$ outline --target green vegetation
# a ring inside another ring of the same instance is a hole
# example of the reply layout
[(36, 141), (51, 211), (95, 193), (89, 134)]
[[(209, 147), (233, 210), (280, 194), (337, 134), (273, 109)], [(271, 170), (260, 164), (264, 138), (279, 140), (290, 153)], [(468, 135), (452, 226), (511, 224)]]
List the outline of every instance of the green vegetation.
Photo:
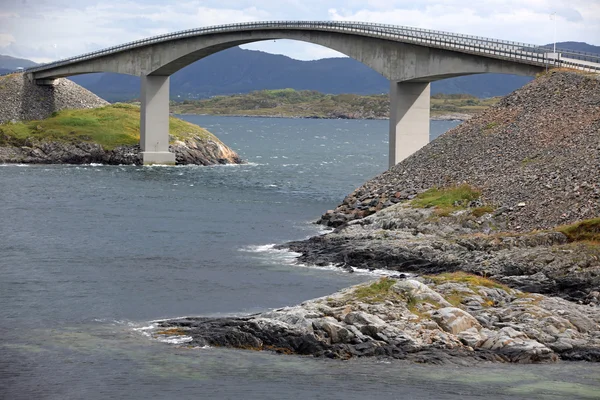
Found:
[(507, 291), (512, 290), (507, 286), (499, 283), (487, 278), (459, 271), (460, 272), (443, 273), (436, 275), (424, 276), (437, 284), (442, 284), (448, 282), (457, 282), (466, 284), (468, 287), (473, 288), (477, 286), (482, 286), (484, 287), (501, 289)]
[(411, 201), (411, 206), (417, 208), (435, 208), (436, 215), (441, 216), (446, 216), (455, 211), (466, 209), (471, 201), (477, 200), (480, 196), (481, 192), (473, 188), (467, 184), (445, 188), (433, 188), (419, 194), (416, 198)]
[[(129, 104), (118, 103), (113, 105), (92, 109), (65, 110), (53, 113), (49, 118), (43, 120), (0, 124), (0, 146), (23, 146), (32, 141), (51, 141), (71, 143), (88, 142), (100, 144), (107, 151), (123, 145), (134, 145), (139, 143), (140, 127), (140, 112), (139, 107)], [(169, 125), (171, 140), (182, 140), (195, 136), (203, 138), (213, 138), (212, 134), (200, 127), (170, 116)]]
[(396, 280), (384, 277), (378, 281), (370, 285), (357, 288), (354, 293), (357, 299), (370, 302), (380, 302), (384, 300), (392, 293), (391, 288), (396, 282)]
[(481, 217), (485, 214), (491, 213), (496, 209), (490, 205), (487, 205), (483, 206), (474, 208), (471, 212), (471, 214), (477, 218)]
[[(256, 91), (246, 94), (226, 96), (216, 96), (212, 98), (203, 100), (188, 100), (178, 103), (172, 102), (171, 107), (172, 112), (182, 114), (190, 113), (199, 114), (226, 115), (249, 115), (295, 117), (338, 118), (340, 117), (365, 118), (387, 118), (389, 114), (389, 100), (387, 94), (369, 95), (341, 94), (337, 95), (325, 94), (315, 91), (298, 91), (290, 89)], [(454, 113), (474, 114), (496, 103), (499, 99), (479, 99), (474, 96), (462, 95), (433, 95), (431, 101), (431, 114), (435, 116)]]
[(484, 99), (480, 99), (474, 96), (463, 94), (436, 94), (431, 96), (431, 115), (435, 116), (453, 113), (471, 114), (470, 115), (478, 113), (494, 105), (499, 101), (500, 97), (496, 97)]
[(596, 244), (600, 244), (600, 218), (595, 218), (591, 219), (583, 220), (573, 224), (558, 227), (556, 230), (566, 235), (570, 243), (571, 242), (592, 242)]
[(489, 130), (490, 130), (496, 127), (497, 125), (498, 127), (498, 123), (496, 122), (491, 122), (487, 124), (484, 129)]

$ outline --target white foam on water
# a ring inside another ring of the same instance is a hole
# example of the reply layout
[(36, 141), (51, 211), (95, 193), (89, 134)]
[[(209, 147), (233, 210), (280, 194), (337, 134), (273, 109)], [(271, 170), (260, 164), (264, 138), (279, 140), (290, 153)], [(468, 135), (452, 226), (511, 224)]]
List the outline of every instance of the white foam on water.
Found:
[[(278, 244), (257, 245), (251, 245), (240, 248), (239, 251), (254, 253), (261, 253), (274, 256), (278, 262), (296, 266), (296, 267), (326, 271), (330, 271), (346, 273), (351, 273), (339, 265), (333, 264), (321, 265), (300, 263), (297, 260), (301, 253), (294, 252), (287, 249), (277, 249), (274, 247)], [(412, 276), (412, 274), (393, 270), (381, 269), (377, 269), (371, 270), (359, 268), (353, 268), (353, 274), (377, 277), (395, 276), (394, 275), (404, 274), (408, 277)]]
[(2, 163), (4, 164), (0, 164), (0, 166), (5, 167), (28, 167), (31, 165), (27, 164), (8, 164)]
[(273, 244), (259, 245), (253, 245), (245, 246), (239, 249), (239, 251), (247, 252), (252, 253), (261, 253), (270, 255), (276, 257), (278, 262), (283, 262), (286, 264), (294, 264), (297, 257), (302, 254), (294, 252), (286, 249), (275, 249), (276, 244), (272, 243)]
[(181, 344), (190, 342), (194, 339), (191, 336), (177, 335), (176, 336), (156, 337), (157, 340), (164, 343), (175, 344)]
[(139, 324), (133, 324), (138, 326), (132, 328), (133, 331), (147, 337), (152, 337), (152, 332), (157, 329), (158, 325), (157, 323), (151, 322), (150, 321), (150, 325), (143, 326), (139, 326)]
[(321, 266), (320, 265), (300, 263), (297, 262), (293, 265), (304, 268), (321, 270), (328, 271), (332, 271), (346, 273), (351, 273), (362, 276), (385, 277), (403, 274), (409, 277), (413, 275), (411, 274), (392, 270), (382, 269), (366, 270), (368, 269), (354, 268), (353, 266), (353, 272), (350, 272), (344, 269), (340, 266), (335, 264), (329, 264)]

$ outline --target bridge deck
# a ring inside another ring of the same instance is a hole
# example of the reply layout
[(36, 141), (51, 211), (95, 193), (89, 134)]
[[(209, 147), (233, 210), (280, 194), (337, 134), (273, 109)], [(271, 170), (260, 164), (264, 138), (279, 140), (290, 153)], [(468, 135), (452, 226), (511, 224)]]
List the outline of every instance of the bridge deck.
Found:
[(555, 51), (563, 56), (558, 60), (548, 58), (553, 49), (530, 44), (417, 28), (380, 24), (356, 22), (312, 21), (277, 21), (273, 22), (257, 22), (223, 25), (187, 30), (153, 37), (85, 54), (30, 68), (24, 71), (30, 73), (44, 71), (71, 64), (162, 42), (197, 36), (220, 33), (267, 30), (298, 30), (335, 32), (380, 38), (386, 40), (409, 43), (459, 52), (538, 66), (547, 66), (565, 67), (600, 73), (600, 55), (569, 50), (558, 49)]

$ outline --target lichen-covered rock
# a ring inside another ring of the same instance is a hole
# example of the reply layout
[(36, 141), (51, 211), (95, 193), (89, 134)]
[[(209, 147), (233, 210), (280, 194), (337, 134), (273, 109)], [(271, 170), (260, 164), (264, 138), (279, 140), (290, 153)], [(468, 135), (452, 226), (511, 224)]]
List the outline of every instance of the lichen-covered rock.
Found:
[(456, 307), (447, 307), (438, 309), (431, 313), (431, 318), (445, 331), (455, 335), (472, 328), (480, 329), (481, 327), (477, 320), (472, 316), (466, 312)]
[[(283, 353), (345, 359), (353, 357), (379, 356), (420, 362), (469, 364), (475, 361), (515, 362), (520, 363), (554, 362), (559, 359), (600, 361), (600, 308), (574, 304), (561, 299), (523, 293), (480, 278), (467, 279), (461, 275), (454, 282), (451, 277), (444, 280), (416, 279), (400, 280), (385, 278), (378, 282), (355, 286), (325, 297), (304, 302), (300, 305), (239, 318), (185, 318), (161, 321), (153, 335), (158, 336), (174, 330), (187, 337), (186, 346), (221, 346), (257, 350), (272, 350)], [(451, 300), (458, 304), (453, 307), (442, 306)], [(457, 296), (456, 288), (461, 288), (462, 298)], [(577, 320), (579, 327), (570, 321)]]

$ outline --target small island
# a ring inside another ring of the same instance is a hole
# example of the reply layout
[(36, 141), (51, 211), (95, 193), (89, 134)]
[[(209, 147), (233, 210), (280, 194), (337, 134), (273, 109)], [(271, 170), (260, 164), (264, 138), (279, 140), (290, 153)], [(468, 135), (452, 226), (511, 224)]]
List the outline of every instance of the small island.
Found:
[[(282, 89), (254, 91), (250, 93), (226, 96), (216, 96), (209, 99), (197, 100), (185, 100), (181, 102), (171, 102), (171, 112), (178, 114), (207, 114), (211, 115), (298, 118), (354, 119), (389, 119), (389, 98), (388, 94), (368, 95), (344, 94), (335, 95), (321, 93), (317, 91), (307, 90)], [(497, 103), (499, 98), (480, 99), (474, 96), (463, 94), (433, 94), (431, 98), (431, 113), (432, 119), (456, 120), (465, 120)]]
[[(51, 87), (38, 86), (27, 81), (22, 74), (14, 74), (0, 78), (0, 94), (3, 99), (0, 103), (0, 163), (83, 164), (95, 163), (108, 164), (133, 164), (138, 165), (142, 163), (139, 144), (140, 128), (140, 107), (131, 104), (117, 103), (112, 105), (83, 88), (66, 79), (59, 79), (56, 85)], [(176, 153), (176, 163), (204, 165), (242, 163), (238, 155), (215, 136), (201, 127), (174, 117), (169, 117), (170, 151)]]

